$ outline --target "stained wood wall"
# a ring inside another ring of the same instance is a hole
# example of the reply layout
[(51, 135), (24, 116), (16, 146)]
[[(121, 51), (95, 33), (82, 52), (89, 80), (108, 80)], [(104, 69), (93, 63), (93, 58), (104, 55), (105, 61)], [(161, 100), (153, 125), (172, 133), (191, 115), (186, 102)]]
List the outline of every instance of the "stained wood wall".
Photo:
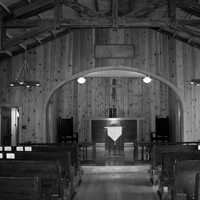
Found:
[[(200, 108), (199, 99), (200, 89), (197, 87), (193, 88), (186, 82), (192, 78), (198, 78), (199, 74), (199, 50), (190, 47), (180, 42), (176, 42), (166, 36), (148, 29), (121, 29), (117, 31), (112, 29), (106, 29), (86, 30), (74, 30), (72, 33), (61, 38), (29, 51), (29, 57), (28, 61), (31, 68), (29, 76), (36, 78), (41, 81), (42, 87), (29, 90), (8, 88), (8, 81), (14, 79), (24, 60), (23, 55), (17, 56), (1, 62), (0, 67), (0, 76), (1, 80), (0, 95), (0, 105), (13, 105), (22, 107), (22, 131), (20, 135), (20, 141), (25, 142), (29, 141), (38, 142), (45, 141), (44, 124), (43, 114), (45, 111), (43, 106), (47, 96), (54, 86), (78, 72), (97, 67), (114, 66), (127, 66), (150, 71), (167, 79), (178, 86), (181, 93), (184, 98), (185, 114), (184, 120), (185, 124), (184, 140), (200, 140), (200, 135), (198, 132), (200, 124), (199, 110)], [(177, 120), (178, 116), (175, 107), (177, 99), (166, 87), (160, 84), (153, 84), (152, 89), (143, 88), (141, 83), (127, 80), (119, 79), (119, 83), (126, 89), (130, 86), (129, 95), (136, 97), (131, 102), (130, 98), (119, 96), (119, 104), (117, 104), (121, 116), (130, 115), (141, 112), (151, 121), (146, 122), (144, 130), (145, 132), (154, 130), (154, 121), (152, 120), (155, 115), (169, 112), (172, 121)], [(89, 87), (81, 88), (77, 86), (73, 83), (52, 98), (50, 102), (49, 111), (50, 124), (52, 125), (50, 136), (50, 140), (53, 141), (55, 136), (55, 118), (60, 114), (67, 116), (76, 115), (77, 131), (81, 129), (84, 123), (83, 119), (96, 114), (104, 116), (109, 101), (107, 100), (103, 103), (105, 92), (104, 87), (99, 87), (99, 90), (95, 90)], [(109, 44), (125, 44), (134, 46), (134, 57), (130, 59), (124, 58), (110, 59), (99, 58), (95, 60), (95, 45), (106, 45)], [(149, 108), (144, 108), (136, 107), (136, 103), (142, 94), (149, 94), (145, 100), (143, 96), (144, 107), (150, 102)], [(98, 79), (88, 81), (97, 88), (101, 84), (102, 80)], [(175, 123), (171, 125), (174, 132), (178, 132)], [(86, 101), (80, 107), (81, 98), (86, 98)], [(137, 84), (137, 90), (133, 90), (132, 84)], [(82, 134), (83, 136), (87, 131), (87, 125)], [(118, 93), (124, 94), (121, 88)], [(96, 98), (97, 94), (101, 94), (99, 99)], [(65, 99), (70, 99), (67, 105)], [(59, 104), (64, 106), (59, 108)], [(109, 81), (105, 82), (109, 85)], [(122, 110), (120, 106), (124, 106)], [(132, 108), (130, 111), (128, 107)]]
[[(17, 88), (8, 88), (9, 81), (13, 81), (16, 77), (20, 68), (23, 64), (24, 60), (24, 55), (20, 55), (7, 60), (1, 62), (0, 71), (1, 86), (0, 93), (0, 105), (14, 105), (18, 106), (22, 108), (22, 129), (20, 135), (20, 142), (45, 142), (45, 136), (42, 132), (44, 124), (43, 114), (44, 112), (44, 103), (47, 96), (54, 86), (58, 84), (62, 80), (70, 76), (71, 76), (72, 66), (71, 51), (70, 51), (72, 44), (72, 35), (70, 35), (63, 37), (58, 40), (53, 41), (32, 50), (28, 52), (28, 63), (30, 71), (27, 74), (27, 79), (38, 80), (41, 82), (41, 87), (31, 89)], [(51, 100), (49, 106), (49, 116), (52, 121), (49, 123), (51, 127), (55, 127), (55, 121), (57, 110), (55, 107), (57, 99), (55, 96)], [(54, 137), (53, 130), (52, 130), (50, 138), (52, 142)]]
[[(88, 78), (86, 84), (75, 87), (76, 81), (68, 84), (56, 92), (59, 97), (58, 108), (58, 116), (63, 118), (74, 117), (76, 130), (74, 130), (79, 132), (79, 137), (80, 141), (91, 141), (90, 129), (90, 119), (95, 118), (102, 118), (109, 117), (109, 108), (113, 107), (117, 108), (117, 117), (139, 118), (143, 118), (143, 124), (141, 128), (141, 134), (140, 139), (143, 139), (145, 141), (149, 141), (150, 137), (150, 132), (155, 131), (155, 116), (165, 117), (169, 115), (168, 106), (168, 87), (164, 85), (158, 81), (154, 81), (149, 85), (144, 84), (141, 78), (115, 78), (116, 82), (116, 98), (113, 102), (112, 91), (112, 82), (113, 78), (105, 77), (103, 78)], [(77, 95), (74, 94), (77, 92)]]
[(184, 140), (187, 141), (199, 141), (200, 139), (200, 87), (198, 86), (194, 86), (190, 85), (190, 80), (195, 78), (199, 78), (200, 76), (200, 52), (199, 50), (195, 48), (191, 48), (191, 47), (181, 42), (177, 42), (176, 45), (176, 64), (177, 62), (176, 73), (177, 74), (176, 79), (177, 85), (183, 96), (184, 100), (185, 109), (184, 114), (184, 126), (185, 130), (184, 135)]

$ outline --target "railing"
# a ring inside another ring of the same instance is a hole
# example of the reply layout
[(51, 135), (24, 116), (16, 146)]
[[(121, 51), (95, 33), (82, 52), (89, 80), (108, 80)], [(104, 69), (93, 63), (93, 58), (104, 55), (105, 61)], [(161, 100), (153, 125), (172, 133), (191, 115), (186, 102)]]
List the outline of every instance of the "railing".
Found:
[[(150, 161), (151, 157), (151, 148), (152, 144), (150, 143), (124, 143), (123, 153), (122, 155), (124, 163), (132, 163), (137, 161), (144, 162)], [(96, 144), (90, 143), (83, 143), (81, 144), (80, 145), (80, 158), (82, 163), (105, 163), (109, 156), (108, 155), (108, 151), (105, 146), (105, 143), (94, 143)]]
[[(157, 145), (159, 148), (163, 146), (163, 149), (168, 148), (170, 148), (170, 145), (175, 146), (184, 145), (188, 146), (193, 145), (195, 145), (194, 149), (200, 150), (200, 142), (186, 142), (166, 143), (146, 143), (134, 142), (130, 142), (128, 143), (124, 143), (123, 146), (123, 153), (122, 155), (124, 164), (128, 163), (132, 164), (136, 162), (150, 162), (154, 156), (155, 153), (154, 150)], [(106, 149), (106, 147), (105, 143), (83, 143), (81, 144), (80, 145), (80, 159), (82, 163), (106, 163), (109, 157), (108, 153), (108, 149)], [(176, 147), (172, 147), (173, 150)]]

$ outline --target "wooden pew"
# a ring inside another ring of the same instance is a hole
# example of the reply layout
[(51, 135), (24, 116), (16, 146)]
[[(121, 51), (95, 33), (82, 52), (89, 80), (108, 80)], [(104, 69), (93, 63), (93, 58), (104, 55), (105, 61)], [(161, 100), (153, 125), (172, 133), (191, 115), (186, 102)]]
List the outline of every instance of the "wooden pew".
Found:
[(78, 145), (76, 144), (59, 144), (53, 143), (51, 144), (31, 144), (32, 150), (34, 152), (44, 152), (42, 151), (49, 152), (59, 152), (63, 151), (70, 152), (71, 154), (71, 160), (72, 166), (74, 166), (76, 170), (78, 170), (80, 166), (79, 149)]
[(32, 152), (70, 152), (71, 158), (71, 162), (73, 169), (72, 167), (71, 172), (74, 176), (73, 175), (74, 179), (73, 177), (74, 182), (74, 186), (77, 187), (79, 184), (80, 186), (82, 173), (80, 166), (80, 162), (79, 147), (77, 144), (41, 144), (31, 144), (31, 148)]
[(70, 166), (71, 166), (70, 155), (69, 153), (61, 152), (16, 152), (14, 153), (15, 157), (15, 160), (25, 160), (42, 161), (59, 161), (60, 163), (63, 176), (70, 181), (71, 177)]
[[(14, 147), (10, 147), (10, 150), (11, 148), (13, 152), (16, 152), (16, 159), (21, 160), (25, 160), (29, 159), (34, 160), (39, 160), (48, 159), (46, 160), (52, 159), (54, 160), (59, 158), (63, 156), (59, 155), (65, 153), (66, 156), (66, 154), (71, 155), (71, 161), (69, 155), (66, 160), (66, 158), (61, 159), (61, 163), (63, 164), (66, 177), (71, 183), (71, 192), (73, 193), (75, 192), (75, 188), (80, 184), (81, 180), (81, 175), (82, 173), (80, 169), (79, 154), (79, 149), (77, 145), (75, 144), (66, 145), (62, 144), (31, 144), (31, 146), (29, 145), (21, 145)], [(4, 153), (8, 153), (3, 146), (1, 149)], [(24, 153), (29, 153), (29, 155), (24, 155)], [(2, 153), (1, 151), (0, 154)], [(38, 154), (35, 153), (40, 153)]]
[(74, 166), (76, 171), (80, 169), (80, 161), (79, 150), (79, 146), (76, 144), (65, 144), (49, 143), (51, 144), (43, 143), (39, 144), (40, 143), (36, 144), (26, 144), (28, 145), (22, 144), (18, 146), (0, 146), (0, 152), (13, 152), (20, 151), (18, 152), (24, 151), (41, 152), (70, 152), (71, 156), (71, 162), (72, 166)]
[(200, 160), (180, 160), (182, 161), (177, 161), (175, 164), (174, 176), (174, 180), (172, 185), (172, 189), (173, 199), (177, 199), (177, 195), (180, 193), (183, 193), (187, 195), (187, 199), (196, 199), (195, 192), (196, 194), (196, 176), (200, 171)]
[(0, 199), (3, 200), (41, 200), (42, 195), (41, 194), (41, 179), (38, 177), (0, 177)]
[(190, 160), (200, 160), (200, 152), (170, 152), (166, 153), (162, 153), (162, 166), (161, 179), (166, 181), (165, 182), (165, 183), (169, 182), (170, 184), (170, 179), (173, 178), (174, 174), (174, 168), (175, 162), (179, 161)]
[(160, 177), (163, 170), (161, 170), (163, 167), (163, 155), (170, 153), (169, 154), (176, 152), (186, 153), (189, 152), (198, 152), (197, 149), (197, 145), (196, 143), (192, 143), (192, 145), (189, 143), (175, 143), (173, 144), (154, 144), (152, 148), (152, 154), (151, 152), (152, 162), (151, 179), (153, 185), (158, 184), (159, 184), (160, 181), (159, 178)]
[(39, 176), (41, 180), (41, 188), (42, 198), (45, 200), (49, 200), (53, 198), (54, 197), (62, 199), (64, 198), (64, 185), (63, 181), (62, 176), (61, 166), (59, 161), (26, 161), (6, 160), (1, 160), (0, 163), (0, 177), (31, 177)]
[(152, 167), (154, 168), (159, 165), (161, 165), (162, 159), (162, 155), (163, 153), (178, 152), (197, 152), (197, 144), (195, 143), (173, 143), (175, 144), (171, 143), (173, 144), (154, 144), (152, 147), (152, 151), (151, 155), (152, 159)]
[(200, 172), (196, 174), (195, 181), (195, 200), (200, 200)]
[[(170, 152), (166, 153), (162, 153), (162, 170), (160, 176), (159, 189), (159, 193), (162, 197), (165, 189), (163, 188), (167, 188), (167, 192), (169, 191), (173, 191), (174, 186), (175, 174), (175, 166), (177, 162), (181, 162), (185, 161), (186, 162), (190, 160), (190, 162), (195, 161), (193, 162), (200, 161), (200, 152)], [(189, 168), (191, 167), (186, 165), (186, 168), (191, 169)], [(169, 194), (174, 196), (176, 196), (173, 194)], [(197, 171), (196, 172), (197, 174)]]

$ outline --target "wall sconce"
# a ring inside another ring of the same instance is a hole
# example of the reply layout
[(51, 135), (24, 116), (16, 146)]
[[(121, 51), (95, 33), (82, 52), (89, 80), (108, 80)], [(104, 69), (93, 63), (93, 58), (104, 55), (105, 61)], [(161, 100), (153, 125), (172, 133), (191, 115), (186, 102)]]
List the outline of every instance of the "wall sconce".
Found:
[(200, 86), (200, 79), (191, 79), (190, 82), (190, 84), (196, 86)]

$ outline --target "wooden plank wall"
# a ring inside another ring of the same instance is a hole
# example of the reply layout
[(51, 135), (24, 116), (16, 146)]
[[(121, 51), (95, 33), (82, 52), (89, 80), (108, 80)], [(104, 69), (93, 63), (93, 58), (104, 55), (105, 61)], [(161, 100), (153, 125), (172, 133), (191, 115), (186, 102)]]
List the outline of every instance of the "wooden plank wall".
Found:
[[(145, 70), (148, 70), (166, 78), (169, 79), (169, 72), (170, 56), (168, 52), (170, 51), (169, 38), (166, 36), (151, 30), (145, 29), (121, 29), (117, 30), (109, 29), (97, 29), (96, 31), (92, 30), (85, 29), (83, 30), (74, 30), (73, 57), (73, 73), (75, 73), (89, 69), (97, 67), (114, 66), (126, 66), (133, 67)], [(99, 58), (95, 59), (95, 45), (105, 45), (108, 44), (124, 44), (133, 45), (135, 49), (134, 56), (132, 59), (109, 59)], [(175, 66), (175, 62), (173, 65)]]
[(176, 45), (176, 64), (177, 64), (176, 68), (177, 78), (176, 76), (177, 81), (177, 85), (183, 96), (184, 100), (185, 109), (184, 114), (184, 126), (185, 130), (184, 137), (184, 141), (198, 141), (200, 140), (200, 136), (199, 132), (200, 128), (200, 87), (190, 85), (190, 80), (194, 78), (199, 78), (200, 76), (200, 52), (197, 48), (193, 48), (181, 42), (177, 42)]
[[(189, 85), (185, 83), (192, 78), (198, 78), (199, 74), (199, 50), (194, 49), (180, 42), (175, 43), (173, 38), (171, 39), (166, 36), (148, 29), (122, 29), (118, 30), (108, 29), (101, 29), (93, 30), (84, 29), (82, 30), (75, 30), (70, 34), (61, 38), (29, 51), (29, 61), (32, 76), (41, 81), (42, 87), (29, 90), (8, 88), (8, 80), (12, 80), (23, 63), (23, 54), (1, 62), (0, 67), (0, 76), (1, 80), (0, 95), (0, 105), (7, 104), (21, 106), (23, 114), (22, 119), (22, 124), (23, 128), (19, 138), (21, 142), (33, 141), (34, 142), (41, 142), (45, 140), (43, 131), (44, 122), (42, 115), (44, 111), (44, 103), (48, 93), (54, 86), (74, 73), (97, 67), (114, 66), (122, 65), (147, 70), (166, 78), (178, 86), (185, 100), (186, 111), (185, 112), (185, 130), (184, 141), (200, 139), (198, 132), (200, 127), (199, 104), (199, 88), (193, 88)], [(88, 116), (92, 116), (97, 113), (100, 116), (105, 115), (105, 110), (108, 105), (109, 100), (104, 101), (105, 93), (109, 92), (109, 87), (105, 90), (101, 89), (96, 91), (84, 86), (77, 86), (74, 82), (72, 86), (68, 86), (60, 92), (54, 97), (50, 106), (50, 110), (52, 122), (57, 115), (67, 116), (74, 115), (77, 131), (84, 125), (83, 131), (82, 135), (87, 135), (88, 123), (84, 123)], [(141, 108), (143, 115), (151, 120), (144, 125), (144, 131), (153, 131), (155, 125), (152, 119), (158, 113), (167, 113), (167, 110), (175, 113), (168, 113), (176, 120), (177, 116), (174, 110), (174, 94), (168, 96), (168, 88), (159, 84), (153, 83), (150, 90), (146, 87), (142, 88), (141, 83), (137, 82), (136, 90), (131, 85), (134, 83), (119, 78), (119, 84), (126, 88), (130, 87), (129, 96), (135, 96), (134, 100), (127, 96), (126, 98), (119, 95), (118, 104), (120, 115), (131, 115), (139, 112)], [(95, 45), (103, 45), (105, 44), (129, 44), (134, 45), (135, 50), (134, 59), (95, 59)], [(136, 94), (142, 95), (144, 103), (143, 106), (136, 107), (136, 103), (140, 97)], [(73, 107), (69, 104), (65, 104), (63, 98), (69, 98), (74, 103)], [(97, 79), (93, 83), (96, 88), (102, 84), (101, 80)], [(102, 83), (110, 85), (109, 79)], [(123, 91), (119, 88), (119, 93), (124, 95)], [(83, 97), (89, 100), (81, 102)], [(52, 132), (50, 138), (52, 141), (54, 137)], [(136, 108), (130, 110), (131, 105)], [(57, 104), (64, 105), (60, 108)], [(81, 107), (79, 102), (83, 103)], [(168, 101), (170, 106), (168, 110)], [(69, 90), (73, 91), (72, 95)], [(100, 98), (95, 95), (99, 94)], [(92, 102), (91, 95), (94, 100)], [(151, 102), (149, 107), (148, 102)]]
[[(168, 70), (170, 67), (175, 69), (175, 64), (174, 60), (175, 55), (173, 51), (174, 46), (170, 43), (174, 43), (174, 40), (171, 41), (168, 37), (147, 29), (121, 29), (117, 30), (109, 29), (96, 29), (95, 34), (90, 30), (85, 30), (84, 34), (78, 30), (74, 33), (79, 36), (76, 38), (74, 47), (73, 66), (73, 74), (89, 68), (111, 66), (125, 66), (137, 68), (153, 72), (158, 75), (162, 76), (169, 80), (173, 79), (174, 74), (170, 74)], [(153, 82), (151, 88), (151, 89), (144, 87), (140, 95), (145, 103), (141, 104), (135, 96), (135, 100), (128, 98), (132, 103), (123, 102), (123, 100), (119, 103), (126, 105), (119, 115), (122, 116), (130, 116), (129, 111), (133, 117), (137, 113), (139, 113), (145, 117), (144, 126), (143, 130), (145, 133), (155, 131), (155, 116), (159, 114), (164, 116), (168, 115), (168, 88), (162, 84)], [(132, 59), (122, 58), (96, 58), (94, 61), (95, 53), (95, 48), (90, 45), (134, 45), (134, 55)], [(105, 95), (105, 91), (100, 93), (99, 96), (93, 101), (96, 101), (94, 110), (97, 116), (101, 117), (106, 115), (102, 107), (105, 103), (106, 100), (100, 98)], [(84, 120), (80, 120), (84, 125), (79, 124), (80, 131), (85, 132), (81, 135), (85, 135), (87, 132), (88, 126), (85, 120), (87, 113), (83, 108), (84, 106), (80, 106), (79, 112), (83, 116)], [(129, 92), (131, 96), (138, 95), (133, 93), (141, 89), (141, 81), (139, 84), (131, 88)], [(101, 81), (96, 83), (96, 88), (105, 85), (106, 81)], [(85, 91), (79, 94), (84, 99), (86, 100), (87, 88), (84, 88)], [(121, 93), (120, 97), (122, 98), (127, 95)], [(93, 53), (92, 57), (88, 52)], [(88, 106), (92, 107), (90, 102)], [(84, 109), (88, 108), (86, 104)], [(132, 105), (136, 106), (133, 108), (130, 106)], [(141, 112), (142, 109), (139, 107), (143, 107), (143, 111)], [(172, 54), (168, 53), (172, 50)], [(132, 83), (124, 83), (124, 85)], [(105, 104), (104, 109), (107, 108)], [(100, 113), (98, 109), (102, 110)], [(88, 117), (93, 115), (90, 114)], [(138, 104), (138, 106), (134, 105)]]
[[(24, 58), (23, 54), (16, 56), (4, 61), (0, 65), (0, 77), (1, 81), (0, 96), (0, 105), (13, 105), (18, 106), (22, 108), (22, 131), (20, 134), (20, 142), (45, 142), (45, 134), (42, 132), (44, 124), (43, 114), (44, 112), (44, 103), (46, 98), (48, 94), (59, 82), (67, 77), (71, 77), (72, 65), (71, 52), (73, 35), (70, 34), (57, 40), (48, 43), (44, 45), (34, 49), (28, 52), (28, 63), (30, 70), (30, 72), (27, 77), (28, 78), (39, 80), (41, 83), (41, 87), (31, 89), (17, 88), (9, 88), (8, 85), (9, 81), (16, 79), (17, 72), (23, 64)], [(55, 106), (57, 105), (56, 100), (57, 98), (54, 96), (50, 103), (49, 110), (49, 116), (52, 121), (52, 128), (55, 128), (55, 120), (57, 111)], [(51, 134), (50, 139), (53, 140), (53, 129)]]
[(109, 117), (109, 108), (113, 107), (113, 104), (117, 109), (117, 117), (144, 118), (143, 127), (141, 127), (144, 141), (149, 141), (150, 136), (150, 132), (155, 131), (155, 119), (156, 115), (158, 116), (165, 117), (169, 115), (168, 108), (168, 88), (164, 85), (158, 81), (154, 81), (149, 85), (143, 83), (141, 78), (115, 78), (116, 82), (116, 100), (117, 101), (113, 102), (112, 95), (112, 82), (113, 78), (106, 77), (102, 78), (99, 77), (87, 78), (87, 83), (83, 85), (78, 85), (77, 98), (78, 106), (76, 105), (76, 101), (73, 94), (77, 90), (72, 88), (75, 83), (69, 83), (67, 84), (57, 92), (59, 97), (58, 108), (58, 116), (63, 118), (67, 118), (75, 115), (73, 112), (74, 108), (77, 108), (78, 118), (75, 117), (75, 124), (78, 129), (80, 141), (91, 141), (90, 129), (89, 131), (90, 123), (90, 119), (99, 117), (100, 118)]

